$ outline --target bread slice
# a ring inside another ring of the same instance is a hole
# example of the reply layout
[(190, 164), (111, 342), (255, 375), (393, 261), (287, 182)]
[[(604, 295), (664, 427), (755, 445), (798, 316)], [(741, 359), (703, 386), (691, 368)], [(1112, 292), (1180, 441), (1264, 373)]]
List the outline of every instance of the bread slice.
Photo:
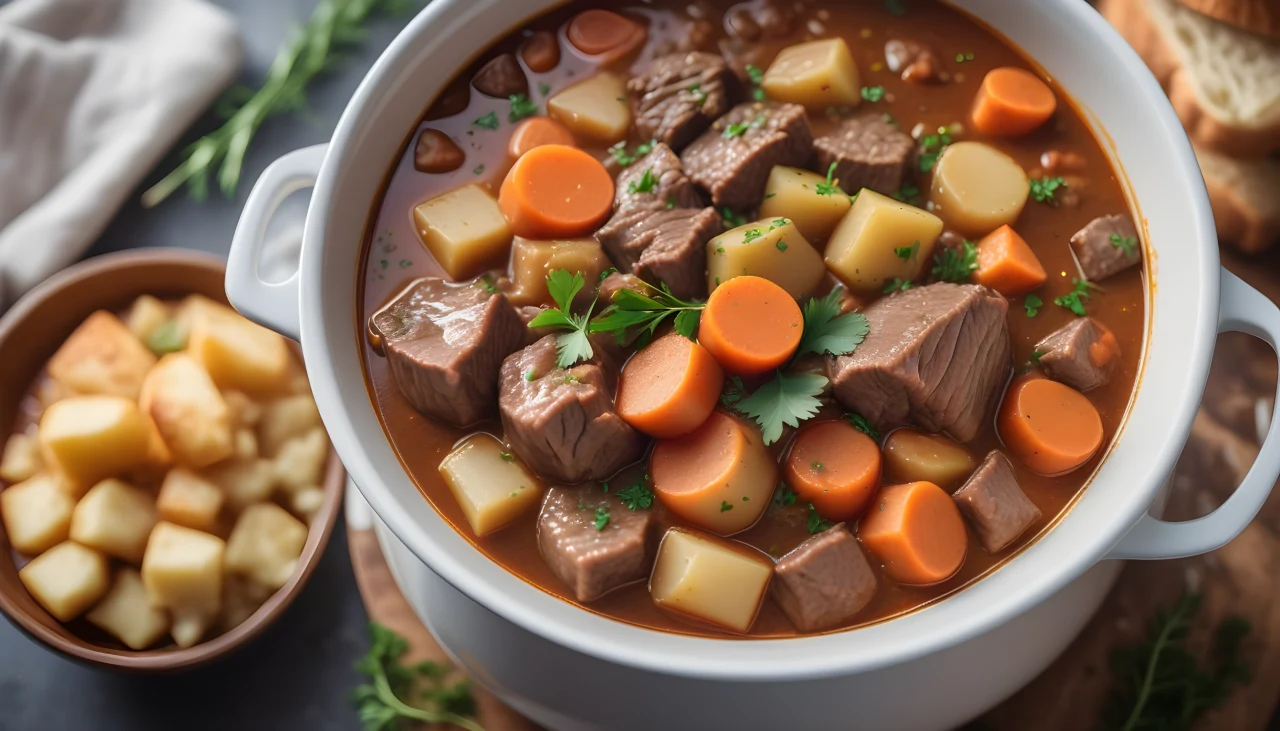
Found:
[(1273, 0), (1179, 0), (1182, 4), (1191, 9), (1241, 29), (1280, 40), (1280, 5)]
[(1201, 147), (1234, 156), (1264, 155), (1280, 146), (1280, 42), (1246, 32), (1190, 10), (1174, 0), (1102, 0), (1098, 7), (1143, 58), (1167, 92), (1191, 139)]
[(1219, 240), (1245, 253), (1256, 253), (1272, 246), (1280, 237), (1280, 161), (1267, 158), (1244, 160), (1227, 157), (1208, 150), (1197, 148), (1196, 153), (1211, 201)]

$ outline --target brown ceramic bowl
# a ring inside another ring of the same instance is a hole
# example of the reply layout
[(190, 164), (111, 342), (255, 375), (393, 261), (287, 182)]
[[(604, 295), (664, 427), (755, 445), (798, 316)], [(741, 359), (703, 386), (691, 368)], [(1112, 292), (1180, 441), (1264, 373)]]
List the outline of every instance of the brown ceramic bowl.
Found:
[[(59, 273), (26, 295), (0, 321), (0, 424), (7, 439), (20, 399), (50, 356), (83, 319), (98, 309), (121, 311), (138, 295), (147, 294), (172, 300), (195, 292), (224, 303), (224, 263), (218, 257), (176, 249), (148, 249), (105, 255), (77, 265)], [(221, 658), (260, 635), (292, 602), (313, 571), (330, 536), (342, 504), (341, 495), (346, 476), (335, 454), (331, 452), (323, 483), (325, 502), (311, 523), (298, 572), (247, 620), (228, 632), (185, 650), (173, 646), (138, 652), (107, 642), (108, 637), (89, 626), (80, 637), (83, 619), (66, 626), (51, 616), (31, 597), (18, 577), (17, 558), (0, 524), (0, 610), (24, 632), (58, 652), (93, 665), (132, 672), (161, 673), (193, 668)]]

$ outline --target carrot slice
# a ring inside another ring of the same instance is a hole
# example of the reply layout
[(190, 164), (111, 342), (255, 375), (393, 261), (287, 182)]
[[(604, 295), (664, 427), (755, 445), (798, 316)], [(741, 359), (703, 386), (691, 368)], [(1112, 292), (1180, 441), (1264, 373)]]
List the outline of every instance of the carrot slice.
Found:
[(521, 121), (513, 130), (508, 144), (508, 154), (513, 159), (518, 159), (534, 148), (546, 145), (554, 145), (575, 146), (575, 139), (567, 127), (548, 117), (536, 116)]
[(812, 503), (822, 517), (832, 521), (851, 521), (863, 513), (878, 488), (881, 471), (881, 455), (876, 442), (845, 420), (823, 422), (804, 428), (795, 439), (786, 464), (787, 482), (803, 501)]
[(976, 96), (971, 116), (975, 129), (985, 134), (1005, 136), (1022, 136), (1036, 129), (1050, 118), (1056, 110), (1056, 99), (1049, 86), (1033, 74), (1023, 69), (1011, 67), (1000, 67), (987, 73)]
[(514, 235), (535, 239), (587, 236), (604, 221), (612, 209), (614, 186), (612, 179), (602, 164), (588, 153), (570, 146), (551, 144), (533, 148), (517, 160), (502, 183), (499, 193), (499, 205)]
[(972, 277), (977, 283), (991, 288), (1008, 297), (1021, 296), (1044, 284), (1047, 278), (1046, 273), (1030, 246), (1006, 223), (980, 239), (977, 245), (977, 268)]
[(676, 333), (671, 333), (655, 340), (628, 360), (621, 373), (615, 405), (616, 411), (622, 419), (640, 431), (657, 438), (668, 438), (683, 435), (698, 427), (711, 414), (718, 400), (725, 379), (721, 367), (704, 347)]
[(943, 489), (930, 482), (916, 482), (882, 488), (874, 504), (861, 520), (858, 531), (861, 542), (883, 563), (886, 574), (900, 583), (914, 585), (936, 584), (953, 576), (963, 564), (967, 551), (967, 538), (964, 524), (956, 504)]
[(1011, 452), (1032, 471), (1049, 476), (1064, 474), (1080, 467), (1094, 455), (1102, 443), (1103, 429), (1099, 413), (1086, 396), (1066, 385), (1046, 378), (1033, 375), (1015, 380), (1006, 393), (997, 420), (999, 435)]
[(704, 309), (699, 330), (699, 341), (728, 372), (746, 375), (760, 373), (779, 367), (789, 359), (798, 347), (803, 329), (803, 318), (797, 302), (780, 286), (764, 278), (752, 276), (740, 276), (726, 281), (713, 291)]
[(646, 34), (643, 27), (626, 17), (611, 11), (600, 9), (589, 9), (580, 13), (570, 21), (566, 33), (568, 40), (581, 52), (588, 55), (599, 55), (611, 52), (615, 55), (625, 53), (643, 41)]

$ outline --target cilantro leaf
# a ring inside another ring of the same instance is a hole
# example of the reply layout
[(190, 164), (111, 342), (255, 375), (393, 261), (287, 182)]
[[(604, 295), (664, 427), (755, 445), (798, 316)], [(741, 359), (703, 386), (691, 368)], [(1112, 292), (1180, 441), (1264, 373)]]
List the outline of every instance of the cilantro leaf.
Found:
[(550, 271), (547, 278), (548, 291), (562, 313), (569, 313), (573, 300), (584, 285), (584, 277), (580, 271), (571, 274), (567, 271), (562, 269)]
[(852, 353), (870, 331), (867, 319), (862, 313), (853, 312), (841, 314), (840, 309), (841, 287), (836, 287), (822, 299), (811, 298), (803, 308), (803, 333), (795, 355), (807, 353), (826, 354), (837, 356)]
[(733, 376), (726, 380), (719, 399), (720, 404), (728, 408), (737, 409), (737, 405), (741, 400), (747, 396), (743, 382), (741, 378), (737, 376)]
[(558, 355), (557, 362), (561, 368), (568, 368), (579, 362), (587, 360), (593, 357), (594, 353), (584, 322), (575, 322), (573, 331), (557, 333), (556, 338)]
[(490, 130), (496, 130), (501, 124), (495, 111), (490, 111), (489, 113), (473, 121), (473, 125)]
[(1087, 280), (1072, 277), (1072, 281), (1074, 286), (1072, 291), (1053, 300), (1054, 304), (1069, 310), (1076, 315), (1082, 317), (1088, 315), (1083, 303), (1090, 298), (1093, 290), (1100, 289), (1095, 285)]
[(409, 648), (408, 642), (394, 631), (371, 621), (369, 628), (371, 648), (356, 664), (355, 669), (369, 680), (353, 689), (351, 698), (363, 727), (368, 731), (389, 731), (400, 727), (402, 721), (450, 724), (469, 731), (484, 731), (472, 718), (477, 708), (467, 680), (450, 682), (451, 668), (434, 662), (422, 662), (407, 667), (401, 660)]
[(860, 414), (856, 413), (850, 413), (845, 416), (855, 428), (878, 442), (880, 438), (879, 432), (871, 425), (867, 419)]
[(531, 101), (523, 92), (509, 96), (510, 108), (508, 119), (510, 123), (515, 123), (526, 118), (537, 114), (538, 110), (537, 104)]
[(1059, 189), (1067, 187), (1067, 183), (1063, 177), (1050, 177), (1030, 180), (1030, 195), (1034, 201), (1057, 207), (1058, 202), (1055, 196)]
[(630, 328), (639, 327), (642, 335), (652, 336), (660, 325), (668, 318), (674, 316), (676, 332), (691, 340), (695, 339), (704, 303), (679, 299), (673, 295), (665, 284), (658, 288), (641, 280), (641, 285), (651, 293), (643, 293), (628, 289), (621, 289), (614, 294), (613, 303), (589, 323), (589, 332), (614, 332), (620, 335)]
[(1043, 300), (1035, 294), (1028, 294), (1024, 299), (1023, 305), (1028, 317), (1035, 317), (1040, 309), (1044, 304)]
[(558, 367), (568, 368), (583, 360), (593, 358), (594, 350), (588, 337), (590, 316), (595, 304), (594, 300), (584, 315), (573, 314), (571, 310), (572, 302), (584, 285), (584, 277), (580, 271), (571, 274), (565, 270), (557, 269), (550, 272), (547, 277), (548, 292), (559, 308), (548, 308), (537, 315), (528, 324), (529, 328), (549, 327), (563, 330), (556, 334)]
[(695, 340), (700, 323), (702, 309), (684, 309), (678, 311), (674, 319), (674, 327), (677, 333), (690, 340)]
[(778, 370), (773, 378), (737, 404), (737, 409), (755, 420), (762, 429), (764, 444), (769, 446), (781, 437), (784, 425), (795, 427), (799, 422), (815, 415), (822, 405), (818, 398), (829, 381), (823, 376), (810, 373), (785, 374)]
[(972, 273), (978, 269), (976, 245), (972, 241), (964, 240), (959, 250), (949, 247), (943, 247), (935, 256), (935, 265), (930, 272), (942, 281), (956, 283), (967, 281)]

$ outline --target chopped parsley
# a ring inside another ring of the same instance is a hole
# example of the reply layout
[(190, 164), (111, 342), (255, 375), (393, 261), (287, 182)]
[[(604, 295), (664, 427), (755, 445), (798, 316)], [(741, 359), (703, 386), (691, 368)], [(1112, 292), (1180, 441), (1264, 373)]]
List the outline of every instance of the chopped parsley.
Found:
[(905, 181), (901, 186), (892, 196), (895, 200), (914, 205), (918, 202), (920, 192), (917, 186), (909, 181)]
[(674, 194), (669, 194), (666, 201), (666, 209), (669, 210), (676, 208), (676, 200)]
[(1061, 177), (1052, 177), (1048, 178), (1030, 180), (1030, 196), (1037, 202), (1053, 206), (1059, 205), (1055, 195), (1059, 189), (1067, 187), (1066, 181)]
[(775, 229), (783, 227), (790, 224), (790, 220), (786, 218), (777, 218), (772, 221), (769, 227), (769, 231), (775, 230)]
[(749, 129), (762, 127), (765, 121), (765, 115), (761, 114), (749, 121), (729, 124), (722, 133), (723, 138), (729, 139), (743, 135)]
[(501, 291), (494, 282), (492, 274), (484, 274), (476, 280), (476, 284), (481, 287), (487, 292), (491, 294), (497, 294)]
[(500, 456), (503, 461), (508, 462), (514, 462), (514, 455), (508, 452), (500, 451)]
[(831, 195), (837, 193), (844, 195), (844, 191), (839, 186), (839, 181), (833, 177), (838, 163), (834, 160), (830, 165), (827, 172), (825, 181), (815, 184), (815, 192), (819, 195)]
[(955, 55), (955, 60), (957, 63), (961, 63), (973, 61), (975, 57), (973, 52), (962, 52)]
[(537, 104), (533, 102), (523, 93), (514, 94), (509, 97), (510, 105), (510, 109), (508, 117), (509, 122), (513, 124), (538, 113), (538, 108)]
[(766, 97), (765, 93), (761, 86), (764, 73), (761, 69), (753, 65), (749, 64), (744, 68), (753, 86), (752, 98), (756, 101), (764, 101)]
[(695, 83), (694, 85), (688, 88), (688, 90), (692, 95), (695, 102), (700, 105), (704, 104), (709, 96), (701, 88), (701, 83)]
[(919, 168), (923, 173), (932, 170), (943, 150), (953, 142), (950, 127), (939, 127), (937, 133), (926, 135), (920, 139), (920, 153), (918, 159)]
[(904, 292), (911, 288), (913, 284), (910, 280), (906, 280), (896, 276), (892, 281), (888, 282), (881, 291), (886, 294), (900, 291)]
[(842, 287), (836, 287), (822, 299), (811, 298), (803, 309), (803, 333), (796, 351), (797, 356), (807, 353), (826, 354), (836, 356), (852, 353), (863, 341), (869, 332), (869, 324), (864, 314), (853, 312), (841, 314), (840, 307)]
[(617, 496), (629, 510), (634, 511), (641, 509), (647, 510), (651, 508), (654, 502), (655, 495), (641, 480), (617, 492)]
[(781, 252), (787, 251), (788, 247), (785, 241), (780, 239), (775, 245), (777, 249)]
[(1054, 299), (1054, 304), (1069, 310), (1079, 317), (1087, 314), (1084, 304), (1091, 296), (1093, 290), (1099, 288), (1088, 280), (1072, 277), (1074, 287), (1071, 292)]
[(885, 90), (883, 86), (863, 86), (860, 93), (863, 100), (873, 103), (881, 101), (885, 95)]
[(472, 173), (477, 176), (482, 174), (485, 170), (485, 164), (481, 164), (472, 169)]
[(652, 173), (652, 167), (645, 170), (639, 181), (629, 181), (627, 190), (629, 194), (646, 193), (652, 193), (655, 188), (657, 183), (657, 179)]
[(1115, 248), (1122, 249), (1126, 258), (1135, 258), (1137, 255), (1137, 242), (1136, 237), (1130, 237), (1122, 236), (1117, 233), (1112, 233), (1109, 238), (1110, 244)]
[(964, 240), (959, 250), (949, 247), (944, 247), (934, 256), (935, 264), (931, 271), (940, 281), (955, 283), (967, 281), (972, 272), (978, 270), (977, 251), (976, 245), (972, 241)]
[(602, 271), (599, 277), (599, 281), (602, 282), (606, 279), (612, 274), (618, 271), (616, 267), (612, 267), (612, 266)]
[(500, 122), (496, 112), (490, 111), (489, 113), (473, 121), (473, 125), (490, 130), (496, 130), (500, 126)]
[(582, 314), (573, 314), (571, 307), (574, 299), (584, 285), (584, 277), (581, 271), (570, 274), (567, 270), (557, 269), (550, 272), (547, 277), (548, 291), (558, 307), (545, 309), (528, 323), (529, 328), (550, 327), (563, 331), (556, 334), (557, 350), (557, 365), (562, 368), (569, 368), (580, 361), (590, 359), (595, 354), (588, 336), (590, 318), (595, 302)]
[(807, 529), (810, 534), (818, 534), (831, 528), (834, 525), (821, 517), (814, 505), (811, 502), (808, 507), (807, 524)]
[(1048, 351), (1034, 350), (1030, 356), (1029, 361), (1033, 364), (1037, 366), (1042, 365), (1040, 360)]
[(825, 470), (825, 468), (822, 463), (817, 461), (813, 461), (810, 466), (813, 471), (817, 472), (821, 472)]
[(726, 512), (733, 509), (733, 505), (722, 499), (722, 503), (720, 507), (720, 512)]
[(779, 483), (772, 499), (772, 504), (777, 507), (784, 508), (793, 505), (797, 500), (797, 494), (788, 486), (784, 483)]
[(869, 423), (867, 419), (860, 414), (856, 413), (848, 413), (846, 417), (854, 428), (878, 442), (880, 438), (879, 432)]
[(743, 243), (748, 244), (762, 237), (764, 233), (761, 229), (757, 228), (746, 229), (744, 233)]
[(895, 255), (905, 261), (912, 261), (917, 257), (920, 246), (920, 241), (916, 240), (911, 246), (899, 247), (894, 248)]
[(608, 148), (608, 151), (611, 156), (620, 166), (625, 167), (629, 166), (637, 160), (652, 151), (653, 147), (657, 144), (656, 140), (652, 140), (646, 143), (642, 143), (637, 146), (634, 153), (628, 153), (626, 147), (626, 141), (621, 141)]
[(716, 254), (726, 254), (725, 250), (723, 246), (718, 246), (715, 251)]
[(551, 85), (545, 82), (541, 82), (539, 85), (539, 91), (541, 96), (546, 97), (550, 92), (552, 88)]
[(1024, 299), (1023, 305), (1028, 317), (1035, 317), (1040, 309), (1044, 304), (1043, 300), (1035, 294), (1028, 294)]
[(580, 378), (574, 375), (570, 374), (570, 375), (565, 376), (564, 381), (565, 384), (576, 383), (581, 382)]
[(768, 199), (773, 197), (777, 194), (773, 192), (772, 192), (765, 194), (762, 199)]
[(740, 226), (746, 223), (745, 217), (727, 207), (721, 208), (722, 222), (726, 228), (732, 228)]
[(610, 516), (608, 508), (602, 506), (596, 508), (595, 512), (594, 525), (597, 531), (602, 531), (609, 524)]
[(530, 370), (525, 372), (524, 376), (525, 382), (530, 382), (534, 381), (537, 377), (536, 371)]

